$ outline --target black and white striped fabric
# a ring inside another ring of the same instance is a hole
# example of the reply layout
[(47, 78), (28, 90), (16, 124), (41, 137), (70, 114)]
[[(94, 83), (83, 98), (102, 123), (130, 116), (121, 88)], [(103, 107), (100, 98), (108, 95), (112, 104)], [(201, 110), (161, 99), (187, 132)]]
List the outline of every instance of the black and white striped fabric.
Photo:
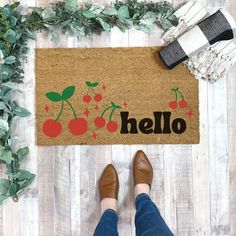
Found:
[(235, 28), (235, 22), (231, 15), (223, 9), (218, 10), (218, 11), (201, 22), (193, 28), (185, 33), (176, 40), (160, 51), (159, 54), (160, 57), (166, 66), (170, 69), (174, 68), (177, 65), (186, 60), (191, 56), (197, 53), (201, 50), (219, 41), (225, 40), (229, 40), (234, 38)]

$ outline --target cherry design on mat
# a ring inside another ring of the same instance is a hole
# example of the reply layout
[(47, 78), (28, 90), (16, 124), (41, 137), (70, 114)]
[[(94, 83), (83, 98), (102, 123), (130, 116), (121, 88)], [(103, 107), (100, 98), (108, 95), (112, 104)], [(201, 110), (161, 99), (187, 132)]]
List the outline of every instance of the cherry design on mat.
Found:
[(92, 92), (94, 96), (93, 98), (96, 102), (100, 102), (102, 99), (102, 95), (100, 93), (96, 93), (94, 89), (100, 84), (98, 82), (94, 82), (86, 81), (85, 83), (87, 87), (87, 91), (86, 95), (83, 96), (83, 101), (88, 104), (89, 103), (91, 102), (92, 98), (90, 94), (90, 92)]
[(46, 113), (48, 113), (49, 109), (49, 108), (46, 104), (45, 108), (44, 108)]
[(193, 110), (189, 110), (186, 114), (189, 118), (191, 118), (193, 114), (192, 111)]
[(75, 90), (75, 86), (70, 86), (66, 88), (65, 88), (61, 94), (57, 92), (50, 92), (46, 93), (46, 97), (53, 102), (61, 102), (61, 108), (55, 120), (51, 119), (46, 120), (43, 125), (43, 131), (47, 136), (52, 137), (56, 137), (61, 133), (62, 129), (62, 127), (59, 121), (58, 121), (61, 116), (64, 109), (65, 104), (67, 104), (71, 110), (73, 114), (74, 118), (69, 121), (69, 123), (68, 127), (71, 133), (76, 136), (84, 134), (87, 132), (88, 126), (87, 121), (83, 118), (78, 118), (74, 109), (72, 105), (68, 100), (69, 99), (73, 96)]
[[(187, 106), (187, 102), (184, 98), (184, 96), (182, 92), (180, 90), (178, 86), (177, 88), (173, 88), (172, 87), (171, 92), (175, 94), (175, 100), (171, 101), (170, 100), (169, 106), (171, 109), (175, 109), (179, 106), (181, 108), (186, 108)], [(181, 101), (179, 101), (179, 96), (181, 97)]]
[[(102, 116), (97, 117), (94, 121), (94, 123), (97, 128), (101, 128), (105, 126), (106, 124), (106, 127), (109, 132), (113, 132), (117, 131), (118, 127), (118, 123), (117, 122), (112, 120), (112, 117), (116, 109), (121, 109), (121, 106), (117, 105), (113, 102), (111, 102), (111, 105), (105, 108), (101, 115)], [(104, 115), (110, 110), (109, 120), (110, 121), (106, 122), (106, 118), (105, 120)]]

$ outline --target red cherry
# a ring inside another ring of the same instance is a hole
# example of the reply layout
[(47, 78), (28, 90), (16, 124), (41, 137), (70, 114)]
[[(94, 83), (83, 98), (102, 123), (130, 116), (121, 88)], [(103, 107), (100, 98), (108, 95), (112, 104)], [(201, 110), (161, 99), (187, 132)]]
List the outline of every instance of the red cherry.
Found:
[(87, 103), (90, 103), (91, 100), (91, 96), (89, 95), (84, 95), (83, 97), (83, 101)]
[(184, 108), (187, 107), (187, 102), (188, 101), (184, 100), (179, 102), (179, 106), (180, 108)]
[(176, 109), (178, 105), (179, 104), (175, 101), (171, 101), (169, 104), (169, 107), (172, 109)]
[(97, 117), (94, 121), (94, 123), (97, 128), (101, 128), (105, 126), (106, 122), (106, 120), (102, 117)]
[(58, 136), (61, 132), (62, 131), (62, 127), (60, 123), (61, 122), (57, 122), (52, 119), (49, 119), (45, 121), (43, 125), (43, 131), (46, 135), (50, 137), (54, 137)]
[(98, 93), (94, 96), (94, 100), (98, 102), (102, 100), (102, 95), (99, 93)]
[(69, 129), (72, 134), (76, 136), (82, 135), (86, 133), (88, 128), (87, 121), (83, 118), (76, 118), (78, 119), (74, 119), (70, 120), (69, 125)]
[(109, 132), (113, 132), (117, 131), (118, 127), (118, 126), (117, 122), (113, 121), (112, 122), (108, 122), (107, 125), (107, 129)]

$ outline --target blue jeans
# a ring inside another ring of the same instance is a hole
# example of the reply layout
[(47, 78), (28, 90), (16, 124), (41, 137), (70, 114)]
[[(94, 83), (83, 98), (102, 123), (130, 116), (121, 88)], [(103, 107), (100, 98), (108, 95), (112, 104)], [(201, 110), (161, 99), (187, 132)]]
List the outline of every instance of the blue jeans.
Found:
[[(161, 216), (158, 209), (147, 194), (140, 194), (136, 199), (135, 203), (136, 207), (135, 225), (136, 227), (136, 236), (173, 236), (173, 234), (170, 230), (165, 222)], [(117, 224), (118, 222), (118, 214), (114, 210), (108, 209), (103, 214), (94, 232), (94, 236), (118, 236)]]

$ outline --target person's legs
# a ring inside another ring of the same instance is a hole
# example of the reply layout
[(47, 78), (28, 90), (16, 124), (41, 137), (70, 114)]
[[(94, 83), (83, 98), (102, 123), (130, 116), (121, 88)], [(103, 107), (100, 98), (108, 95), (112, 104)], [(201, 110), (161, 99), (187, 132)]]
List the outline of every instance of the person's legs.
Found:
[(115, 170), (114, 166), (110, 164), (104, 170), (100, 178), (99, 183), (99, 191), (101, 203), (101, 217), (99, 222), (96, 227), (95, 231), (93, 235), (96, 236), (118, 236), (117, 225), (118, 222), (117, 203), (119, 188), (119, 181), (116, 170)]
[(173, 236), (173, 234), (170, 230), (161, 216), (159, 210), (149, 196), (150, 188), (152, 183), (153, 177), (153, 169), (151, 164), (149, 160), (143, 151), (138, 151), (135, 156), (133, 163), (134, 192), (136, 209), (135, 223), (136, 229), (136, 236)]
[(135, 201), (136, 209), (135, 223), (136, 229), (136, 236), (173, 236), (173, 234), (170, 230), (165, 222), (161, 216), (159, 210), (151, 199), (146, 193), (141, 193), (143, 194), (138, 195)]
[(93, 236), (118, 236), (117, 226), (118, 220), (118, 216), (117, 212), (111, 209), (108, 209), (104, 211), (97, 226), (96, 227), (95, 231)]

